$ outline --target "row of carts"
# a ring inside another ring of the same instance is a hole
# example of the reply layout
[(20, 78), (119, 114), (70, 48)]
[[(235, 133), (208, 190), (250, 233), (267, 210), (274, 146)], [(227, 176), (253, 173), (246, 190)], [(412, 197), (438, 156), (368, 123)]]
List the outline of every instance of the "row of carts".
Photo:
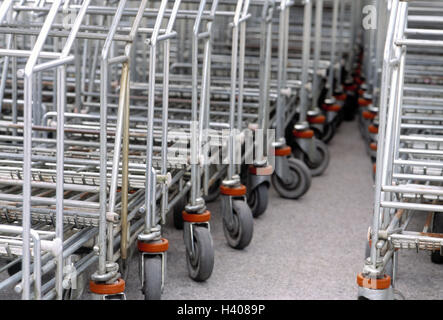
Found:
[[(432, 263), (443, 263), (443, 216), (442, 189), (443, 149), (442, 102), (443, 6), (442, 1), (422, 1), (382, 0), (378, 1), (366, 1), (365, 5), (371, 6), (376, 9), (378, 20), (375, 28), (366, 31), (363, 41), (364, 55), (360, 57), (355, 76), (360, 83), (358, 118), (362, 135), (365, 139), (368, 153), (373, 161), (374, 169), (375, 193), (372, 223), (369, 229), (364, 267), (357, 277), (359, 299), (400, 299), (404, 296), (397, 290), (397, 278), (399, 267), (399, 251), (407, 249), (429, 251)], [(408, 264), (407, 259), (402, 260), (403, 264)]]
[[(354, 76), (361, 55), (360, 46), (362, 2), (354, 0), (83, 0), (0, 0), (0, 212), (0, 291), (26, 299), (79, 299), (87, 289), (98, 299), (125, 299), (125, 280), (134, 253), (139, 255), (140, 287), (146, 299), (159, 299), (166, 277), (168, 240), (162, 237), (168, 215), (172, 215), (174, 227), (182, 229), (189, 277), (197, 282), (210, 278), (214, 265), (214, 250), (210, 229), (211, 215), (205, 204), (219, 198), (224, 232), (228, 246), (242, 250), (252, 242), (254, 219), (266, 212), (269, 189), (272, 185), (280, 196), (296, 200), (309, 191), (312, 177), (323, 174), (329, 163), (328, 144), (342, 120), (354, 116), (358, 104), (360, 84)], [(92, 276), (86, 277), (86, 271), (92, 269)]]

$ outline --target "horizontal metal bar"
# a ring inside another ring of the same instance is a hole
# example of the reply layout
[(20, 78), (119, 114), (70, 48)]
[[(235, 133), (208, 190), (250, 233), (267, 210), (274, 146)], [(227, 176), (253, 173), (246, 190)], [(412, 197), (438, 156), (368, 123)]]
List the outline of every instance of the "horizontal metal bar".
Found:
[[(64, 204), (65, 206), (80, 207), (94, 209), (99, 209), (100, 206), (99, 203), (84, 201), (73, 200), (65, 199)], [(34, 196), (30, 198), (33, 205), (55, 205), (57, 201), (53, 198), (47, 198)], [(20, 203), (23, 202), (23, 196), (21, 195), (4, 194), (0, 193), (0, 200)]]
[(414, 46), (433, 47), (443, 47), (443, 41), (435, 40), (427, 40), (407, 39), (400, 39), (395, 41), (395, 44), (399, 46), (404, 46), (402, 45), (410, 46)]
[(414, 160), (407, 160), (398, 159), (394, 160), (394, 162), (395, 165), (407, 166), (419, 166), (428, 167), (433, 168), (431, 167), (438, 168), (443, 168), (443, 162), (435, 160), (436, 161)]
[(61, 65), (70, 63), (70, 62), (74, 61), (74, 56), (69, 56), (55, 60), (52, 60), (35, 66), (33, 70), (34, 72), (38, 72), (43, 71), (48, 69), (57, 67)]
[[(100, 187), (96, 186), (87, 185), (65, 184), (63, 186), (63, 190), (70, 191), (87, 192), (96, 193), (100, 191)], [(56, 183), (31, 181), (31, 185), (32, 187), (41, 188), (51, 189), (55, 189), (56, 187)], [(24, 181), (20, 180), (6, 179), (0, 178), (0, 185), (13, 185), (22, 186)]]
[(114, 64), (123, 63), (127, 62), (129, 59), (127, 56), (123, 55), (121, 56), (119, 56), (108, 59), (108, 64), (110, 65)]
[[(31, 55), (32, 51), (28, 50), (8, 49), (0, 49), (0, 56), (24, 57), (28, 57)], [(48, 59), (59, 58), (61, 55), (61, 53), (51, 52), (40, 52), (38, 56), (39, 58)]]
[(414, 184), (406, 184), (408, 185), (388, 186), (384, 186), (383, 185), (382, 190), (387, 192), (402, 193), (427, 194), (434, 195), (443, 196), (443, 188), (438, 186), (433, 186)]
[(381, 201), (381, 206), (385, 208), (404, 209), (410, 210), (414, 210), (430, 212), (443, 212), (443, 205), (426, 204), (422, 203), (399, 202), (385, 201)]

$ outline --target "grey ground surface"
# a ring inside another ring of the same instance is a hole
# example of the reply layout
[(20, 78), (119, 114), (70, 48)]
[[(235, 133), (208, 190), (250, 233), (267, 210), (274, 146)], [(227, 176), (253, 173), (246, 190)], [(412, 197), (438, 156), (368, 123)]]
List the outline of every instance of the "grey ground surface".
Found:
[[(310, 190), (302, 199), (295, 201), (281, 199), (271, 187), (268, 211), (263, 216), (255, 220), (252, 244), (243, 251), (232, 250), (226, 243), (223, 233), (218, 201), (210, 204), (209, 208), (213, 215), (211, 226), (215, 251), (215, 266), (211, 278), (204, 283), (197, 283), (188, 278), (182, 232), (175, 230), (170, 223), (165, 235), (171, 243), (168, 253), (167, 278), (162, 299), (356, 299), (356, 274), (362, 270), (366, 235), (370, 219), (373, 195), (372, 167), (355, 122), (343, 124), (329, 146), (331, 154), (330, 166), (323, 176), (314, 179)], [(443, 266), (431, 264), (428, 252), (401, 252), (398, 282), (398, 286), (407, 299), (443, 299)], [(128, 299), (142, 299), (136, 262), (134, 263), (126, 291)]]
[[(170, 248), (168, 252), (167, 277), (162, 299), (356, 299), (356, 274), (362, 270), (366, 235), (370, 219), (373, 195), (372, 167), (355, 122), (343, 124), (330, 144), (331, 160), (329, 168), (323, 176), (314, 179), (310, 191), (302, 199), (295, 201), (281, 199), (271, 187), (268, 211), (254, 222), (254, 235), (251, 245), (243, 251), (237, 251), (227, 246), (223, 233), (218, 200), (208, 206), (213, 215), (211, 227), (215, 251), (215, 266), (211, 278), (203, 283), (195, 283), (188, 277), (182, 232), (174, 229), (171, 223), (167, 224), (165, 235), (170, 241)], [(398, 288), (407, 299), (443, 299), (443, 266), (431, 264), (428, 252), (407, 251), (401, 252), (399, 262)], [(138, 274), (138, 264), (136, 256), (133, 261), (127, 285), (126, 294), (128, 299), (142, 299)], [(11, 292), (2, 292), (0, 299), (12, 298)], [(423, 224), (424, 217), (417, 217), (413, 222)], [(91, 295), (85, 294), (82, 299), (89, 299)]]

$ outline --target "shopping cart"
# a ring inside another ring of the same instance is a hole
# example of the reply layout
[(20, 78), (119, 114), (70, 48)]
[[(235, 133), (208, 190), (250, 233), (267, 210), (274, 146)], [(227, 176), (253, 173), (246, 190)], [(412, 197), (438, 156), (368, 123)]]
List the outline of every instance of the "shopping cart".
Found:
[[(398, 252), (402, 249), (426, 250), (431, 251), (432, 261), (441, 263), (442, 241), (441, 197), (442, 193), (441, 164), (441, 96), (439, 86), (441, 71), (441, 58), (442, 44), (441, 20), (442, 4), (438, 2), (414, 1), (401, 1), (395, 0), (391, 2), (383, 59), (383, 70), (381, 75), (378, 144), (373, 221), (368, 233), (369, 248), (363, 272), (357, 276), (359, 299), (393, 299), (398, 261)], [(423, 229), (411, 230), (410, 223), (413, 217), (419, 215), (427, 215)]]
[[(325, 73), (325, 69), (321, 70), (320, 51), (321, 38), (317, 39), (316, 37), (322, 37), (317, 33), (321, 26), (317, 25), (317, 32), (314, 36), (315, 49), (316, 53), (313, 60), (310, 59), (311, 52), (312, 20), (312, 1), (302, 1), (302, 8), (296, 7), (303, 15), (298, 18), (303, 20), (301, 31), (302, 35), (301, 47), (300, 72), (299, 78), (301, 82), (301, 86), (299, 90), (299, 99), (297, 103), (297, 114), (293, 123), (286, 134), (286, 138), (291, 146), (294, 157), (303, 161), (309, 168), (313, 176), (319, 176), (327, 169), (329, 162), (329, 152), (326, 144), (315, 136), (315, 131), (310, 127), (312, 126), (321, 132), (324, 128), (326, 118), (321, 114), (321, 110), (315, 104), (308, 99), (318, 100), (321, 89), (320, 80), (321, 73)], [(297, 55), (295, 50), (296, 46), (292, 45), (288, 54), (292, 57), (289, 64), (296, 64)], [(288, 72), (288, 77), (294, 77), (296, 72)], [(321, 13), (322, 7), (318, 6), (317, 14)], [(308, 76), (312, 71), (312, 77)], [(316, 23), (322, 20), (317, 19)], [(292, 25), (292, 29), (297, 28)], [(323, 61), (322, 66), (326, 65)]]
[[(29, 298), (29, 283), (33, 281), (29, 274), (29, 237), (35, 233), (30, 227), (31, 222), (47, 233), (46, 237), (59, 244), (64, 236), (63, 249), (56, 251), (57, 263), (50, 259), (47, 243), (42, 254), (42, 273), (47, 273), (56, 267), (58, 272), (56, 277), (43, 284), (41, 294), (35, 289), (36, 298), (80, 297), (84, 286), (79, 281), (83, 272), (98, 260), (98, 270), (91, 276), (90, 289), (96, 298), (111, 299), (124, 298), (124, 278), (136, 241), (142, 254), (141, 265), (152, 256), (161, 270), (152, 268), (148, 275), (157, 281), (149, 291), (150, 297), (157, 297), (163, 285), (167, 242), (161, 238), (157, 220), (164, 218), (167, 186), (178, 182), (184, 171), (165, 172), (166, 148), (153, 147), (147, 140), (153, 136), (153, 130), (146, 130), (147, 114), (146, 98), (134, 97), (130, 84), (132, 65), (133, 43), (138, 36), (150, 40), (151, 58), (156, 53), (152, 43), (169, 39), (175, 35), (172, 29), (180, 1), (172, 3), (166, 29), (160, 29), (167, 1), (158, 8), (146, 9), (147, 1), (95, 2), (93, 6), (90, 1), (65, 2), (57, 1), (50, 3), (21, 1), (17, 5), (11, 1), (2, 3), (2, 14), (9, 14), (9, 19), (2, 31), (9, 40), (1, 54), (11, 56), (10, 81), (6, 81), (2, 125), (2, 151), (7, 159), (2, 162), (2, 199), (5, 203), (5, 218), (8, 224), (16, 225), (22, 220), (23, 240), (15, 239), (15, 245), (22, 241), (22, 250), (16, 250), (12, 256), (7, 249), (7, 259), (15, 258), (6, 269), (17, 271), (13, 266), (23, 260), (23, 268), (4, 281), (3, 288), (22, 280), (15, 290), (23, 291), (23, 298)], [(160, 172), (153, 171), (151, 165), (146, 166), (146, 161), (152, 161), (152, 150), (157, 150)], [(24, 66), (25, 81), (16, 81), (15, 75)], [(146, 27), (141, 23), (145, 15), (148, 19), (154, 27)], [(156, 209), (156, 199), (162, 202), (160, 214)], [(147, 283), (144, 272), (141, 278), (145, 289)], [(27, 22), (23, 24), (15, 23), (11, 18)], [(25, 112), (22, 118), (19, 108), (22, 104)], [(152, 107), (154, 94), (147, 98)], [(144, 126), (129, 126), (139, 122)], [(64, 45), (58, 38), (67, 39)], [(166, 44), (165, 56), (170, 53)], [(133, 77), (142, 77), (134, 71)], [(36, 41), (25, 41), (37, 37)], [(52, 59), (41, 63), (41, 59)], [(163, 72), (167, 74), (167, 64)], [(23, 207), (13, 203), (23, 203)]]
[[(93, 246), (102, 218), (100, 214), (101, 199), (99, 194), (103, 189), (106, 194), (106, 172), (102, 188), (98, 179), (100, 166), (95, 152), (67, 137), (89, 132), (65, 127), (65, 112), (73, 100), (68, 93), (67, 74), (71, 73), (69, 65), (76, 58), (70, 53), (78, 38), (106, 39), (106, 29), (96, 25), (96, 18), (86, 25), (83, 21), (91, 1), (83, 1), (74, 12), (60, 0), (50, 3), (27, 1), (4, 1), (1, 6), (2, 33), (6, 35), (5, 45), (0, 54), (5, 57), (3, 62), (2, 91), (2, 138), (1, 148), (4, 155), (1, 168), (2, 176), (2, 229), (3, 257), (13, 261), (6, 265), (10, 276), (1, 283), (2, 289), (15, 284), (15, 291), (22, 294), (22, 299), (30, 299), (33, 284), (33, 298), (40, 299), (79, 297), (85, 285), (80, 281), (82, 272), (97, 260), (97, 247)], [(41, 122), (44, 112), (49, 109), (56, 111), (56, 120), (50, 128)], [(137, 207), (140, 202), (135, 195), (128, 203), (129, 208)], [(63, 19), (67, 13), (72, 22), (67, 29)], [(52, 276), (46, 282), (42, 283), (42, 275)], [(89, 28), (95, 30), (89, 35), (83, 31)], [(112, 277), (118, 278), (118, 272), (112, 271)], [(116, 221), (115, 215), (108, 215), (109, 219)], [(119, 291), (120, 298), (125, 296)], [(106, 161), (102, 167), (106, 170)]]

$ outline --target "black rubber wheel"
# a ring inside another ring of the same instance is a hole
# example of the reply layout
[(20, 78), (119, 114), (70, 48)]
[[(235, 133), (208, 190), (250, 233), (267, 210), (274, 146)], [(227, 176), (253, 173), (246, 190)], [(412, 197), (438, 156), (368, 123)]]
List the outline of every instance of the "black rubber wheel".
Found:
[(162, 260), (161, 256), (155, 255), (146, 255), (143, 257), (144, 261), (144, 273), (143, 292), (145, 300), (160, 300), (161, 298), (162, 271)]
[(256, 218), (260, 216), (266, 211), (268, 204), (268, 185), (264, 183), (262, 183), (252, 190), (249, 195), (247, 201), (248, 199), (248, 204), (251, 210), (253, 217)]
[(204, 196), (203, 197), (206, 203), (214, 202), (219, 196), (220, 194), (220, 190), (221, 180), (218, 180), (212, 184), (209, 188), (208, 193), (208, 195)]
[(312, 176), (319, 176), (323, 174), (329, 165), (330, 155), (327, 145), (322, 141), (320, 140), (315, 140), (316, 148), (319, 155), (319, 161), (315, 162), (311, 162), (309, 158), (306, 154), (303, 154), (303, 159), (306, 165), (307, 165), (311, 172)]
[(186, 197), (184, 196), (178, 200), (174, 206), (173, 211), (173, 221), (174, 227), (178, 230), (182, 230), (184, 225), (184, 223), (182, 213), (185, 207), (186, 203)]
[(333, 122), (331, 123), (326, 123), (324, 127), (323, 134), (321, 138), (322, 141), (326, 143), (330, 142), (335, 135), (336, 128), (335, 127), (335, 123)]
[[(443, 214), (441, 213), (437, 213), (437, 211), (434, 215), (432, 230), (433, 233), (443, 233)], [(440, 255), (440, 251), (433, 251), (431, 254), (431, 261), (434, 263), (439, 264), (443, 264), (443, 256)]]
[(211, 235), (208, 229), (204, 227), (200, 226), (194, 226), (193, 229), (194, 255), (192, 256), (187, 250), (187, 264), (189, 276), (195, 281), (200, 282), (207, 280), (211, 275), (213, 270), (214, 262), (214, 251), (212, 239)]
[(224, 233), (228, 243), (232, 248), (239, 249), (243, 249), (249, 245), (252, 239), (253, 233), (253, 216), (251, 210), (245, 201), (241, 200), (233, 200), (232, 203), (233, 210), (232, 214), (233, 222), (232, 227), (228, 227), (226, 223), (223, 223), (223, 227)]
[(281, 197), (291, 199), (297, 199), (304, 195), (309, 189), (311, 184), (312, 178), (311, 173), (309, 169), (304, 162), (298, 159), (290, 158), (288, 161), (289, 168), (289, 172), (286, 174), (290, 176), (290, 182), (286, 184), (285, 182), (280, 179), (276, 173), (273, 174), (271, 178), (274, 187)]

